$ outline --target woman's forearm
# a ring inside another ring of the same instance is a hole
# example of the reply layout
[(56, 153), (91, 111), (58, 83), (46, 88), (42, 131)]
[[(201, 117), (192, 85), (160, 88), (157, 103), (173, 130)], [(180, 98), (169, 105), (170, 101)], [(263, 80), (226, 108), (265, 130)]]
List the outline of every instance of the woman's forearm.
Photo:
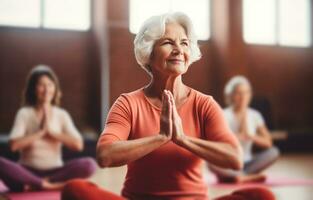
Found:
[(257, 136), (253, 136), (252, 139), (253, 142), (256, 146), (264, 148), (270, 148), (272, 146), (272, 142), (271, 138), (267, 138), (262, 136), (256, 135)]
[(23, 137), (11, 140), (10, 143), (10, 147), (11, 151), (15, 152), (22, 149), (27, 147), (33, 143), (36, 140), (40, 138), (44, 135), (44, 131), (40, 130), (32, 134), (27, 135)]
[(50, 134), (48, 135), (55, 139), (59, 141), (63, 144), (70, 149), (74, 151), (82, 151), (83, 149), (84, 143), (83, 145), (83, 140), (79, 138), (74, 137), (70, 135), (62, 133), (60, 134), (51, 133), (53, 134)]
[(112, 143), (108, 143), (100, 144), (97, 150), (97, 158), (98, 162), (101, 167), (110, 167), (121, 166), (138, 159), (148, 154), (158, 148), (162, 145), (169, 141), (167, 137), (159, 134), (155, 136), (151, 136), (132, 140), (121, 141), (117, 141)]
[(243, 164), (241, 159), (242, 153), (240, 148), (236, 148), (232, 146), (229, 144), (218, 142), (214, 142), (208, 141), (201, 139), (188, 136), (186, 136), (177, 144), (187, 149), (192, 152), (198, 156), (215, 165), (221, 167), (226, 168), (237, 169), (241, 169)]

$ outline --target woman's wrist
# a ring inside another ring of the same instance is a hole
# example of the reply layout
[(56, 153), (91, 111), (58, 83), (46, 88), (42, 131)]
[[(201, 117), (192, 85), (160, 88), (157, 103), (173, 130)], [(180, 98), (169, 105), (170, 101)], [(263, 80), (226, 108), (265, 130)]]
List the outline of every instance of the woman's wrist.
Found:
[(45, 130), (42, 129), (38, 131), (36, 135), (39, 137), (37, 138), (40, 138), (44, 136), (45, 134)]
[(187, 141), (188, 139), (186, 135), (184, 134), (180, 134), (182, 135), (178, 135), (173, 138), (173, 142), (180, 146), (183, 146), (181, 147), (185, 146), (185, 144), (189, 141)]
[(160, 133), (156, 136), (156, 137), (158, 141), (161, 141), (159, 142), (165, 143), (169, 141), (171, 139), (169, 137), (164, 134)]

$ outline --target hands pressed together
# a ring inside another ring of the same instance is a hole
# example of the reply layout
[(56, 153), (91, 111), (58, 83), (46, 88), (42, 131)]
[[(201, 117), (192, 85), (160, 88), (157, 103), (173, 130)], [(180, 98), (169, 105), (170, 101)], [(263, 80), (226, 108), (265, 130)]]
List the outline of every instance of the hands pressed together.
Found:
[(167, 90), (164, 90), (163, 94), (162, 103), (162, 109), (160, 119), (160, 135), (163, 135), (168, 141), (172, 140), (175, 143), (179, 145), (180, 144), (184, 141), (186, 137), (184, 133), (183, 128), (182, 121), (177, 111), (177, 110), (174, 98), (171, 92)]
[(247, 111), (244, 111), (241, 117), (240, 118), (239, 134), (238, 132), (237, 136), (240, 141), (249, 141), (253, 140), (253, 136), (250, 134), (249, 134), (247, 122)]
[(51, 127), (51, 121), (49, 111), (50, 110), (46, 107), (44, 107), (43, 112), (43, 117), (40, 124), (40, 129), (38, 133), (41, 137), (45, 137), (49, 139), (52, 139), (57, 140), (57, 134), (55, 134)]

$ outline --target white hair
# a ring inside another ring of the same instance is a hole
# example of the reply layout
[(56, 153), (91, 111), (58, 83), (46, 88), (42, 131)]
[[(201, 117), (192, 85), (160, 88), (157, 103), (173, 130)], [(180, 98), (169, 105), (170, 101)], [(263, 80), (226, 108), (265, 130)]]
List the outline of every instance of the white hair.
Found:
[(190, 42), (189, 49), (190, 47), (190, 58), (189, 65), (201, 58), (201, 53), (197, 43), (198, 39), (195, 33), (193, 25), (190, 19), (186, 14), (179, 12), (175, 12), (173, 13), (168, 13), (161, 15), (151, 17), (145, 21), (136, 36), (134, 42), (134, 46), (135, 56), (138, 64), (150, 74), (149, 63), (155, 42), (161, 38), (165, 34), (166, 24), (174, 22), (180, 24), (185, 30), (188, 38)]
[(252, 87), (248, 79), (245, 77), (241, 75), (237, 75), (237, 76), (232, 77), (227, 83), (224, 89), (224, 92), (225, 100), (227, 104), (230, 104), (230, 96), (234, 91), (238, 85), (243, 85), (241, 84), (248, 85), (252, 90)]

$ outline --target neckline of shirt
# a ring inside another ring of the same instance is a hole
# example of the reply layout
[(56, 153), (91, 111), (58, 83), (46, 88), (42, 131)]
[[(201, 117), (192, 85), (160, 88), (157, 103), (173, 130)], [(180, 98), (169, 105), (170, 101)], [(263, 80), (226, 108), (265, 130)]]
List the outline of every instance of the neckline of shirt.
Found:
[[(189, 87), (187, 88), (190, 88), (190, 92), (188, 96), (184, 102), (178, 107), (177, 106), (177, 110), (183, 109), (181, 108), (184, 107), (190, 100), (194, 94), (195, 92), (193, 88)], [(148, 102), (148, 104), (154, 108), (159, 111), (161, 111), (161, 108), (153, 104), (144, 93), (144, 87), (140, 88), (142, 89), (139, 89), (141, 94), (142, 94), (146, 102)]]

